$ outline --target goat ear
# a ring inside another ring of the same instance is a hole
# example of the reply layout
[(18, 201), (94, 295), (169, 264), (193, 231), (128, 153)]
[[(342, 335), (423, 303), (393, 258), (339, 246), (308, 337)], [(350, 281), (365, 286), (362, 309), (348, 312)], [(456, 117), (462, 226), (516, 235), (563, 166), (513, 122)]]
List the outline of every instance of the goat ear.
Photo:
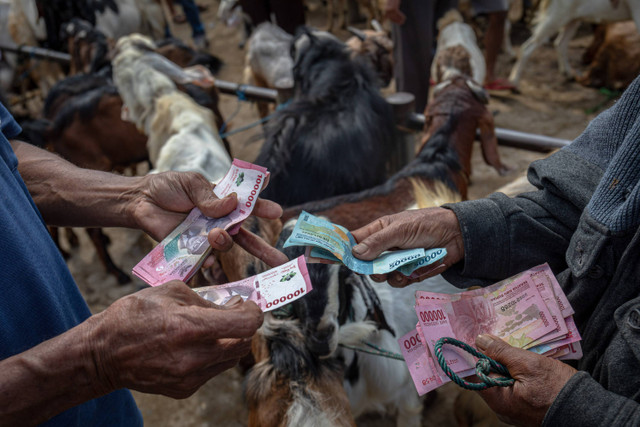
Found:
[(378, 20), (374, 19), (372, 19), (371, 22), (371, 27), (377, 32), (384, 32), (384, 29)]
[(466, 78), (465, 83), (473, 93), (474, 97), (484, 104), (489, 104), (489, 94), (484, 88), (474, 81)]
[(362, 41), (365, 41), (367, 37), (365, 33), (356, 28), (350, 26), (346, 28), (350, 32), (355, 36)]
[(433, 94), (434, 98), (436, 96), (444, 89), (449, 85), (451, 84), (451, 80), (447, 80), (445, 81), (440, 83), (435, 86), (433, 90)]

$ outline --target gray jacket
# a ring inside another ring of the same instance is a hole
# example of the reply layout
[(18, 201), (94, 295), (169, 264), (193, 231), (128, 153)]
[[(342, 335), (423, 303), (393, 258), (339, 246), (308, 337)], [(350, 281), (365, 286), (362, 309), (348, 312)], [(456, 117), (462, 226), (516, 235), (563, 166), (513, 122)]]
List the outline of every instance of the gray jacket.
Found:
[(636, 79), (615, 106), (599, 115), (572, 144), (546, 159), (532, 163), (527, 178), (540, 190), (509, 198), (499, 192), (484, 199), (447, 205), (458, 216), (464, 239), (465, 259), (445, 273), (445, 278), (459, 286), (486, 285), (545, 262), (549, 263), (576, 312), (574, 317), (581, 333), (584, 356), (575, 366), (581, 371), (565, 385), (546, 415), (543, 425), (558, 426), (599, 426), (640, 425), (640, 283), (640, 80)]

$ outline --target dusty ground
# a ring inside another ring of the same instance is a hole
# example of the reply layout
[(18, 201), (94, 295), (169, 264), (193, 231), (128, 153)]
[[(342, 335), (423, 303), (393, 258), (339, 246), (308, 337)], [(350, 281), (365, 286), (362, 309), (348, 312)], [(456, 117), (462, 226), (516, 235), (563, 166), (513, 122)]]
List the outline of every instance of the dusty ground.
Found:
[[(520, 94), (493, 94), (490, 107), (496, 114), (496, 125), (505, 128), (569, 139), (575, 138), (595, 115), (584, 110), (609, 105), (605, 96), (594, 90), (585, 88), (573, 82), (566, 82), (557, 72), (555, 56), (550, 46), (545, 46), (534, 54), (524, 75)], [(158, 396), (134, 393), (148, 426), (246, 426), (247, 412), (243, 400), (241, 375), (235, 371), (229, 371), (212, 380), (189, 399), (178, 401)], [(83, 232), (81, 248), (74, 250), (69, 265), (82, 291), (94, 312), (103, 311), (113, 300), (144, 287), (138, 279), (128, 286), (118, 286), (114, 278), (106, 276)], [(227, 63), (218, 78), (231, 81), (241, 81), (244, 52), (236, 47), (241, 37), (236, 29), (226, 28), (214, 18), (218, 0), (198, 0), (211, 6), (203, 15), (211, 45), (210, 51), (222, 58)], [(472, 182), (470, 197), (475, 198), (486, 195), (523, 173), (530, 162), (543, 154), (503, 147), (499, 149), (504, 163), (517, 169), (512, 176), (499, 177), (492, 168), (484, 165), (477, 145), (474, 154)], [(128, 272), (151, 249), (152, 243), (139, 233), (126, 230), (108, 230), (113, 242), (110, 251), (119, 266)], [(452, 404), (458, 391), (454, 385), (440, 389), (436, 402), (424, 411), (424, 425), (455, 426), (452, 414)], [(250, 161), (254, 159), (261, 142), (254, 138), (258, 129), (230, 137), (235, 157)], [(241, 103), (239, 112), (231, 122), (230, 127), (244, 125), (257, 119), (254, 105)], [(370, 415), (357, 420), (360, 426), (391, 426), (396, 424), (390, 416)], [(573, 64), (577, 65), (582, 51), (589, 41), (589, 35), (584, 35), (571, 43), (570, 53)], [(239, 106), (235, 98), (223, 95), (221, 106), (223, 114), (228, 118)], [(507, 58), (501, 56), (498, 66), (499, 73), (506, 77), (510, 64)], [(309, 15), (310, 24), (321, 25), (324, 20), (323, 10)], [(188, 41), (188, 25), (177, 26), (178, 34)], [(338, 35), (345, 38), (348, 33), (342, 32)]]

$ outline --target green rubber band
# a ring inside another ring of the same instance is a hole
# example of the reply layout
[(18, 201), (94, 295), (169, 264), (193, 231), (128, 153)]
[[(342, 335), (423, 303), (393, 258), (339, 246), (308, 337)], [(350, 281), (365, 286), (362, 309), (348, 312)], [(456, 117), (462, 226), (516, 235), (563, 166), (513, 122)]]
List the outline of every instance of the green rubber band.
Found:
[[(508, 387), (513, 385), (515, 381), (510, 375), (506, 367), (498, 362), (479, 352), (474, 348), (463, 342), (453, 338), (447, 337), (443, 337), (436, 342), (434, 349), (436, 358), (440, 366), (444, 372), (453, 382), (466, 389), (473, 390), (484, 390), (493, 386)], [(453, 345), (466, 351), (479, 359), (476, 364), (476, 375), (482, 381), (478, 383), (472, 383), (464, 380), (451, 370), (447, 364), (443, 354), (442, 347), (446, 344)], [(503, 375), (503, 377), (493, 378), (488, 376), (490, 372), (494, 372)]]

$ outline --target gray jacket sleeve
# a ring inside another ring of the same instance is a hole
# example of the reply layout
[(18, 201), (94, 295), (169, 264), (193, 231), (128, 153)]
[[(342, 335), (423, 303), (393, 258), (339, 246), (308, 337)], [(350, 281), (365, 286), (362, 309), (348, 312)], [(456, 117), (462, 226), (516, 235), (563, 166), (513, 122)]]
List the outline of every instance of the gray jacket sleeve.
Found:
[(455, 285), (463, 287), (492, 283), (547, 261), (555, 273), (566, 268), (565, 254), (571, 237), (577, 226), (582, 212), (594, 191), (603, 172), (600, 167), (586, 160), (573, 150), (563, 149), (547, 158), (532, 163), (528, 173), (529, 181), (540, 190), (510, 198), (500, 192), (483, 199), (445, 205), (449, 209), (453, 210), (459, 220), (463, 236), (465, 256), (463, 261), (452, 267), (444, 274), (445, 278)]
[(635, 426), (640, 425), (640, 404), (631, 399), (615, 394), (604, 389), (601, 385), (585, 372), (579, 372), (570, 379), (560, 392), (544, 418), (543, 426), (575, 427), (594, 426)]

